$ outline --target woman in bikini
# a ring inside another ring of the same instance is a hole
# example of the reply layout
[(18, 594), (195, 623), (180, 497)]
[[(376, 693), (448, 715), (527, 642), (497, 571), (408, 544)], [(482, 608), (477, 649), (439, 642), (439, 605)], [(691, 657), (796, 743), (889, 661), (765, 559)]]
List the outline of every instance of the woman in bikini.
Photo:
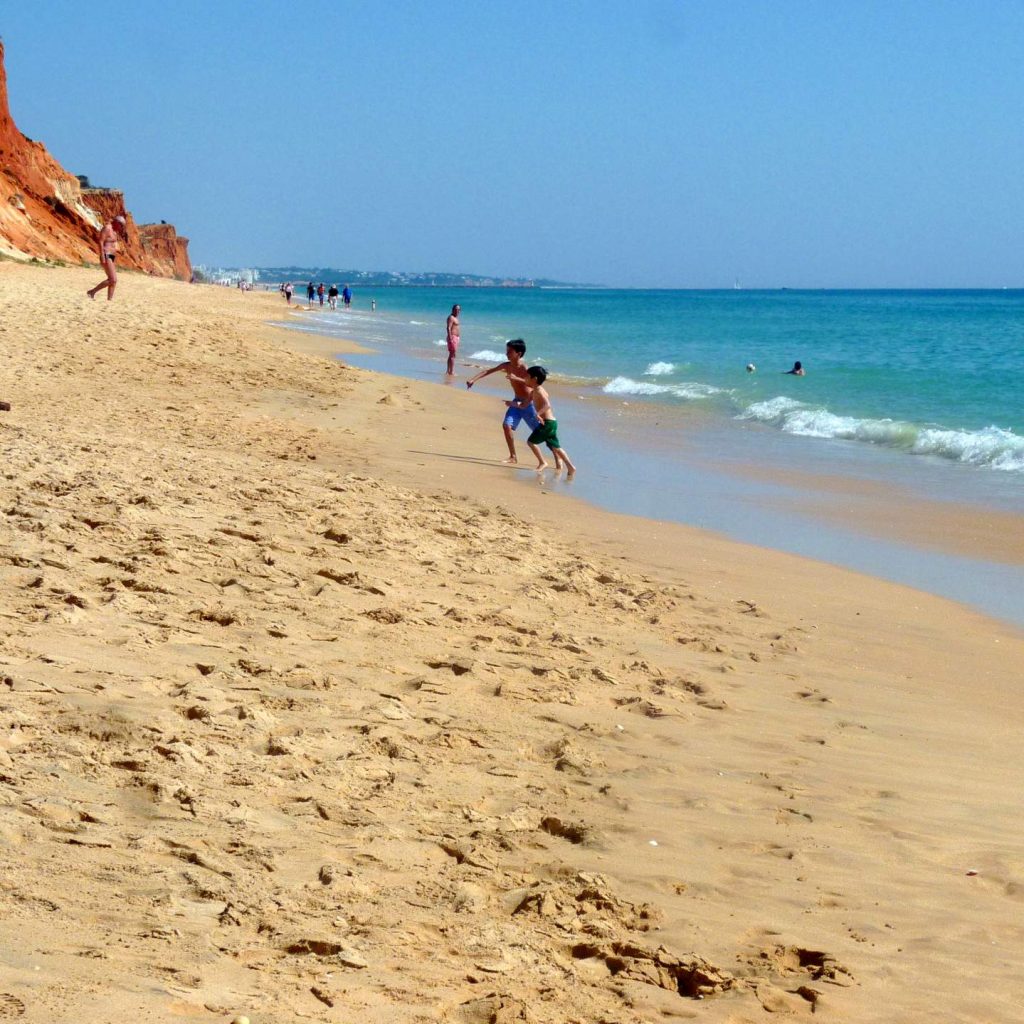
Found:
[(126, 230), (126, 220), (124, 216), (118, 215), (112, 221), (101, 228), (98, 234), (98, 244), (101, 264), (107, 275), (105, 280), (87, 292), (90, 298), (94, 299), (96, 294), (105, 286), (108, 292), (107, 299), (112, 300), (117, 282), (117, 276), (115, 263), (118, 244), (118, 233)]

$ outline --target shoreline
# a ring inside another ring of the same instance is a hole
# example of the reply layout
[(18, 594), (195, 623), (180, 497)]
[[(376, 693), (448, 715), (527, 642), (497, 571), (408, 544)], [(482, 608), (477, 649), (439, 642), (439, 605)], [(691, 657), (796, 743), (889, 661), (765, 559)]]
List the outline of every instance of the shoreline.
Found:
[[(934, 593), (964, 603), (1020, 627), (1024, 619), (1024, 515), (996, 507), (940, 500), (925, 490), (891, 486), (889, 479), (834, 474), (826, 453), (804, 460), (802, 469), (790, 469), (790, 460), (778, 457), (766, 466), (753, 464), (740, 450), (724, 453), (719, 429), (697, 407), (655, 407), (642, 401), (630, 402), (556, 380), (553, 395), (568, 449), (593, 469), (574, 480), (572, 487), (588, 505), (657, 520), (668, 519), (725, 534), (739, 542), (785, 551)], [(434, 373), (436, 363), (370, 340), (356, 364), (367, 369), (435, 386), (462, 388), (460, 376), (453, 385)], [(800, 450), (798, 439), (769, 433), (766, 440), (777, 448)], [(357, 335), (372, 325), (360, 318), (347, 325)], [(502, 396), (502, 386), (483, 381), (480, 391)], [(552, 488), (565, 489), (565, 481), (551, 481)], [(459, 368), (478, 364), (462, 357)], [(520, 457), (529, 453), (520, 439)]]
[(1017, 832), (1024, 713), (1009, 666), (1024, 663), (1024, 634), (939, 597), (691, 528), (600, 511), (541, 484), (510, 488), (510, 470), (489, 457), (500, 440), (490, 395), (445, 404), (434, 385), (351, 368), (326, 356), (338, 341), (266, 328), (273, 300), (151, 280), (132, 281), (109, 307), (84, 299), (89, 272), (0, 268), (7, 361), (0, 388), (16, 405), (0, 422), (7, 458), (0, 553), (0, 708), (11, 727), (0, 735), (1, 939), (5, 999), (31, 1024), (67, 1017), (112, 1020), (366, 1020), (606, 1020), (697, 1019), (715, 1024), (787, 1014), (890, 1024), (921, 1020), (941, 1005), (949, 1020), (1013, 1020), (1017, 999), (1013, 970), (1024, 869)]

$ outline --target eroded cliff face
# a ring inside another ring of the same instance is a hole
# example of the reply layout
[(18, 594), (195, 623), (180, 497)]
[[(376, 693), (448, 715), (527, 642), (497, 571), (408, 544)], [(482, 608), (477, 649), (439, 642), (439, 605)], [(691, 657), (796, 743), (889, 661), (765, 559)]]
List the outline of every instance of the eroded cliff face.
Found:
[(139, 231), (142, 246), (148, 259), (161, 269), (157, 271), (164, 276), (173, 276), (187, 281), (191, 275), (191, 267), (187, 249), (188, 239), (178, 235), (171, 224), (148, 224), (140, 226)]
[(50, 155), (42, 143), (29, 140), (21, 133), (10, 116), (3, 45), (0, 41), (0, 253), (18, 259), (61, 260), (74, 263), (98, 262), (96, 231), (116, 215), (126, 216), (127, 234), (120, 247), (119, 265), (163, 276), (173, 276), (188, 280), (191, 275), (186, 239), (178, 237), (172, 225), (137, 225), (125, 207), (123, 193), (117, 190), (85, 188)]

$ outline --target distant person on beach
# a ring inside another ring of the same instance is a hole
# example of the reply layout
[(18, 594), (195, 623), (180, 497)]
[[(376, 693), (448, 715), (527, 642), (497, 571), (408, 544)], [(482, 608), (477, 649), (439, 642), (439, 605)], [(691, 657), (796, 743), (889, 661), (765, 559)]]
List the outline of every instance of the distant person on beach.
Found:
[(805, 371), (800, 361), (796, 361), (791, 370), (784, 372), (789, 375), (803, 376), (805, 375)]
[(293, 285), (289, 282), (285, 284), (283, 289), (287, 304), (291, 304), (293, 292)]
[(372, 298), (371, 303), (371, 312), (375, 312), (376, 310), (376, 300)]
[(319, 301), (319, 306), (323, 308), (325, 296), (325, 287), (323, 282), (320, 282), (317, 288), (317, 294)]
[(343, 302), (346, 309), (350, 308), (352, 297), (352, 292), (348, 284), (346, 282), (342, 294)]
[(524, 359), (527, 344), (521, 339), (513, 339), (506, 344), (507, 360), (475, 375), (465, 383), (468, 390), (480, 379), (494, 373), (504, 372), (514, 392), (514, 400), (506, 402), (507, 410), (502, 422), (503, 430), (509, 452), (509, 458), (503, 461), (507, 464), (514, 464), (518, 462), (515, 448), (514, 431), (524, 419), (532, 432), (542, 425), (531, 400), (534, 383), (527, 374)]
[(86, 292), (92, 300), (101, 289), (106, 288), (108, 301), (112, 300), (117, 283), (117, 276), (115, 263), (119, 238), (119, 233), (123, 234), (126, 230), (126, 220), (124, 216), (118, 215), (100, 229), (97, 236), (97, 240), (100, 262), (106, 274), (106, 279)]
[(531, 399), (542, 425), (533, 431), (528, 438), (528, 445), (538, 461), (537, 471), (545, 469), (548, 465), (539, 448), (542, 443), (547, 444), (554, 457), (556, 474), (565, 465), (568, 471), (567, 478), (571, 478), (575, 475), (576, 467), (560, 444), (557, 432), (558, 425), (553, 412), (549, 397), (543, 385), (548, 376), (547, 369), (538, 365), (529, 368), (527, 372), (534, 384)]
[(454, 362), (457, 354), (460, 338), (460, 323), (459, 318), (462, 308), (456, 303), (452, 308), (446, 323), (446, 340), (448, 353), (446, 375), (454, 376)]
[(328, 302), (330, 310), (336, 310), (339, 291), (336, 284), (332, 284), (328, 291)]
[(313, 307), (316, 290), (314, 282), (310, 281), (307, 286), (307, 293), (308, 305), (311, 309)]

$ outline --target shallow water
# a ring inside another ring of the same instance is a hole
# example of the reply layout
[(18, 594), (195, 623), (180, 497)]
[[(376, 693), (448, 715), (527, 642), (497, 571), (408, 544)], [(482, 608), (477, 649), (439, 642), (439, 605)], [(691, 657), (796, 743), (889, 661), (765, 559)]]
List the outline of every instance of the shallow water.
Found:
[[(503, 358), (504, 342), (513, 335), (527, 338), (528, 361), (546, 364), (562, 440), (583, 469), (570, 486), (577, 495), (610, 509), (714, 529), (741, 540), (835, 563), (961, 600), (1006, 620), (1024, 624), (1024, 572), (1018, 567), (921, 549), (912, 544), (848, 530), (812, 512), (814, 495), (790, 482), (770, 482), (773, 472), (794, 468), (941, 501), (1019, 513), (1024, 509), (1024, 427), (1017, 380), (994, 369), (1009, 364), (1024, 313), (1023, 292), (750, 293), (744, 292), (576, 292), (470, 288), (454, 295), (423, 289), (394, 289), (377, 296), (378, 308), (288, 317), (288, 326), (350, 338), (374, 348), (374, 354), (345, 361), (400, 375), (443, 382), (445, 316), (455, 300), (463, 306), (458, 385), (479, 366)], [(786, 351), (806, 363), (808, 375), (800, 379), (763, 368), (792, 363)], [(496, 404), (495, 456), (504, 453)], [(765, 470), (757, 479), (746, 471), (752, 466)]]

